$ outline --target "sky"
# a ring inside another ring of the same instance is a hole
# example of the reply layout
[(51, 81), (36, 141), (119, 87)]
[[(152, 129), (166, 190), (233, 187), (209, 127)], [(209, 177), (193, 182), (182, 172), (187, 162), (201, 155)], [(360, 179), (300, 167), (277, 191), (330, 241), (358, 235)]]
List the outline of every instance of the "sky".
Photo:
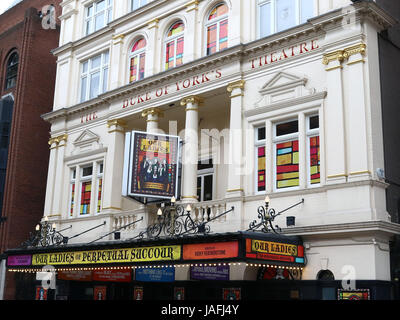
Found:
[(0, 0), (0, 14), (1, 14), (5, 11), (10, 7), (22, 1), (23, 0)]

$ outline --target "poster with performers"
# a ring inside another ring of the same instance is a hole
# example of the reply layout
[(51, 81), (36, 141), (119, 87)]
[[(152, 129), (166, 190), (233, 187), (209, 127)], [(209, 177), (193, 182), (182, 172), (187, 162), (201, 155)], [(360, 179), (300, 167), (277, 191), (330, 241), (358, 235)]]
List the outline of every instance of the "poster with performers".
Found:
[(224, 288), (223, 291), (223, 300), (241, 300), (241, 289), (239, 288)]
[(174, 300), (184, 300), (185, 298), (185, 288), (183, 287), (174, 287)]
[(370, 293), (369, 289), (358, 289), (350, 290), (338, 289), (338, 300), (370, 300)]
[(105, 286), (95, 286), (94, 289), (94, 300), (106, 300), (106, 295), (107, 287)]
[(135, 286), (134, 289), (133, 300), (143, 300), (143, 287), (141, 287)]
[(35, 300), (47, 300), (47, 289), (44, 288), (40, 286), (36, 286), (36, 291)]
[(152, 134), (144, 132), (133, 131), (131, 135), (129, 182), (128, 191), (130, 196), (135, 197), (144, 197), (169, 199), (173, 197), (177, 197), (178, 171), (178, 165), (180, 148), (179, 137), (159, 134)]

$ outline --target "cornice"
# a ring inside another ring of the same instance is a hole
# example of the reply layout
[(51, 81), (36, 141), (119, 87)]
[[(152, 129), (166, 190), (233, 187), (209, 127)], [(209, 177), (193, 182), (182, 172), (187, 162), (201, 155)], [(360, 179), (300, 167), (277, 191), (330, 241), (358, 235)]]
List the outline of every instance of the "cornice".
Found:
[(288, 235), (309, 236), (319, 236), (322, 234), (339, 234), (354, 233), (377, 232), (381, 232), (386, 233), (391, 235), (395, 235), (400, 234), (400, 224), (395, 223), (387, 221), (377, 220), (379, 221), (373, 221), (353, 222), (333, 224), (316, 225), (312, 225), (303, 227), (299, 227), (287, 228), (282, 229), (282, 234)]

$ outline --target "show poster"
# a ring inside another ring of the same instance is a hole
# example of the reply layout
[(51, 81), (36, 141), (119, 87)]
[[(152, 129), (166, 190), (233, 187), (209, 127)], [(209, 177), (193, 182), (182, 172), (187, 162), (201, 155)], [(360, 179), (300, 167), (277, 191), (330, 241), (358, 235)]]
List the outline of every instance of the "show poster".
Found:
[(106, 286), (95, 286), (94, 289), (94, 300), (106, 300), (106, 296), (107, 288)]
[(143, 300), (143, 287), (140, 287), (136, 286), (135, 285), (134, 290), (133, 300)]
[(362, 289), (348, 290), (338, 289), (338, 300), (370, 300), (370, 293), (369, 289)]
[(223, 300), (241, 300), (241, 289), (239, 288), (224, 288), (223, 291)]
[(132, 132), (131, 149), (129, 195), (135, 197), (168, 198), (177, 197), (178, 171), (179, 154), (180, 150), (179, 137), (157, 134), (158, 135), (135, 131)]
[(40, 286), (38, 286), (37, 285), (36, 290), (35, 300), (47, 300), (47, 291), (48, 293), (47, 289), (44, 288)]

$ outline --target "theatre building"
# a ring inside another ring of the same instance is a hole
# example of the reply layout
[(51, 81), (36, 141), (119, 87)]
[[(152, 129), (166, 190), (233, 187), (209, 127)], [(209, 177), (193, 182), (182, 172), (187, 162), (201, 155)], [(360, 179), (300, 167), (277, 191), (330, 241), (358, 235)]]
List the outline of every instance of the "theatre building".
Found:
[(209, 299), (213, 300), (300, 299), (396, 299), (396, 287), (391, 266), (392, 242), (400, 231), (398, 222), (387, 208), (385, 165), (391, 161), (384, 149), (379, 36), (398, 22), (376, 2), (339, 0), (292, 0), (160, 1), (64, 0), (62, 6), (60, 46), (52, 51), (57, 58), (57, 77), (53, 111), (41, 115), (51, 125), (50, 148), (46, 197), (43, 217), (23, 247), (6, 251), (7, 274), (24, 275), (25, 285), (16, 292), (16, 299), (125, 299), (140, 300)]

